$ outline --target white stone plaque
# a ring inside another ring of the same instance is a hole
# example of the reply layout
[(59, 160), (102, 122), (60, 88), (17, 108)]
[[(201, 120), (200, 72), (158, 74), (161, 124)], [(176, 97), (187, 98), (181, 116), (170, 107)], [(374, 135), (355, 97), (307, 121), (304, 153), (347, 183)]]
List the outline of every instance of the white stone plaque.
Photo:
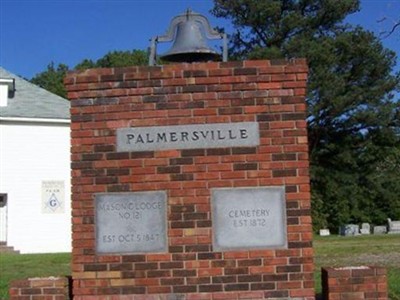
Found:
[(49, 214), (57, 214), (65, 212), (65, 186), (64, 181), (57, 181), (42, 181), (42, 213)]
[(287, 248), (286, 214), (285, 195), (285, 191), (284, 187), (261, 187), (257, 188), (242, 188), (212, 189), (213, 250), (218, 251), (256, 249)]
[(95, 195), (96, 249), (97, 253), (136, 253), (167, 252), (167, 217), (166, 213), (167, 209), (167, 197), (165, 191), (155, 191), (153, 192), (115, 193)]
[(225, 123), (165, 126), (142, 127), (122, 128), (117, 129), (117, 152), (148, 151), (175, 149), (195, 149), (214, 148), (237, 147), (250, 147), (259, 145), (259, 127), (257, 122), (241, 122), (237, 123)]

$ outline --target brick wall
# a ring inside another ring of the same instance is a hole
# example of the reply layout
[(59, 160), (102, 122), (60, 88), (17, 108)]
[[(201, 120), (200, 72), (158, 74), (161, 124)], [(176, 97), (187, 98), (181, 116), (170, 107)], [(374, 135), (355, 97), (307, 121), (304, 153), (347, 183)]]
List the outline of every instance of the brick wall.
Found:
[(63, 300), (70, 299), (69, 294), (69, 282), (68, 278), (64, 277), (51, 277), (47, 278), (33, 278), (22, 280), (17, 280), (10, 283), (10, 287), (9, 292), (11, 300)]
[(322, 286), (324, 299), (329, 300), (355, 300), (359, 299), (372, 300), (384, 300), (388, 299), (386, 269), (382, 267), (354, 267), (334, 268), (328, 267), (330, 268), (322, 268)]
[[(305, 95), (308, 69), (304, 60), (286, 61), (253, 61), (218, 63), (179, 64), (166, 66), (95, 69), (69, 74), (65, 81), (71, 103), (72, 122), (73, 260), (74, 296), (78, 299), (130, 299), (136, 294), (141, 299), (166, 299), (167, 295), (181, 299), (221, 299), (296, 298), (314, 299), (312, 232), (311, 225)], [(288, 249), (274, 249), (216, 252), (212, 249), (212, 230), (210, 206), (210, 189), (226, 187), (256, 187), (261, 186), (285, 186)], [(95, 255), (94, 193), (165, 190), (168, 196), (168, 253), (126, 255)], [(127, 127), (242, 122), (259, 122), (261, 144), (256, 147), (240, 147), (212, 149), (170, 150), (138, 152), (116, 152), (116, 129)]]

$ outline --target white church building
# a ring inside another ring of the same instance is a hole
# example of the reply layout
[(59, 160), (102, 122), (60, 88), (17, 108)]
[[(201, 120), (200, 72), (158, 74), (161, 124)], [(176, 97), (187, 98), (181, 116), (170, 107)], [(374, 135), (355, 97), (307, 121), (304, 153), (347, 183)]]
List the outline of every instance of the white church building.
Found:
[(70, 124), (69, 101), (34, 85), (0, 67), (0, 247), (12, 247), (21, 253), (34, 253), (71, 252), (71, 215), (70, 150)]

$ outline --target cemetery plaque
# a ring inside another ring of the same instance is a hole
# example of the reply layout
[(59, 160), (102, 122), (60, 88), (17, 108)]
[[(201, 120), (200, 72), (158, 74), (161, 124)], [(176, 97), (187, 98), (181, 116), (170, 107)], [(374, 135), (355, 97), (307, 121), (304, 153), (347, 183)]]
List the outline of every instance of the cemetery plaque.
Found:
[(167, 252), (167, 218), (166, 214), (167, 200), (166, 192), (162, 191), (155, 191), (153, 192), (119, 193), (99, 194), (95, 195), (96, 233), (96, 250), (98, 254), (107, 253), (136, 253)]
[(255, 188), (234, 188), (212, 189), (212, 211), (213, 233), (213, 247), (215, 251), (233, 250), (281, 248), (287, 248), (286, 216), (285, 199), (285, 191), (284, 187), (259, 187)]

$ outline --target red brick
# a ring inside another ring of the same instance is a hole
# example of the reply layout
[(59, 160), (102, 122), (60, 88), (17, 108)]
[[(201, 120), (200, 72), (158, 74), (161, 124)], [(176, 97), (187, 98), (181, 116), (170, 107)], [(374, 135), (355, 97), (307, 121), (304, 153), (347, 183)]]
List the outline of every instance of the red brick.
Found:
[(266, 67), (261, 67), (260, 70), (260, 74), (276, 74), (283, 73), (284, 71), (284, 67), (282, 66), (268, 66)]
[(266, 82), (264, 83), (258, 83), (258, 88), (261, 89), (280, 89), (284, 86), (282, 82)]
[(267, 265), (269, 266), (255, 266), (249, 267), (249, 273), (252, 274), (269, 274), (274, 273), (275, 269), (276, 268), (272, 265)]
[(247, 60), (249, 61), (244, 61), (243, 64), (244, 67), (261, 67), (259, 68), (270, 66), (270, 62), (265, 60)]
[(172, 287), (168, 286), (151, 286), (147, 287), (148, 294), (164, 294), (171, 293), (172, 291)]
[(170, 261), (171, 259), (171, 255), (169, 254), (151, 254), (147, 255), (147, 261), (156, 261), (160, 262), (161, 261)]

